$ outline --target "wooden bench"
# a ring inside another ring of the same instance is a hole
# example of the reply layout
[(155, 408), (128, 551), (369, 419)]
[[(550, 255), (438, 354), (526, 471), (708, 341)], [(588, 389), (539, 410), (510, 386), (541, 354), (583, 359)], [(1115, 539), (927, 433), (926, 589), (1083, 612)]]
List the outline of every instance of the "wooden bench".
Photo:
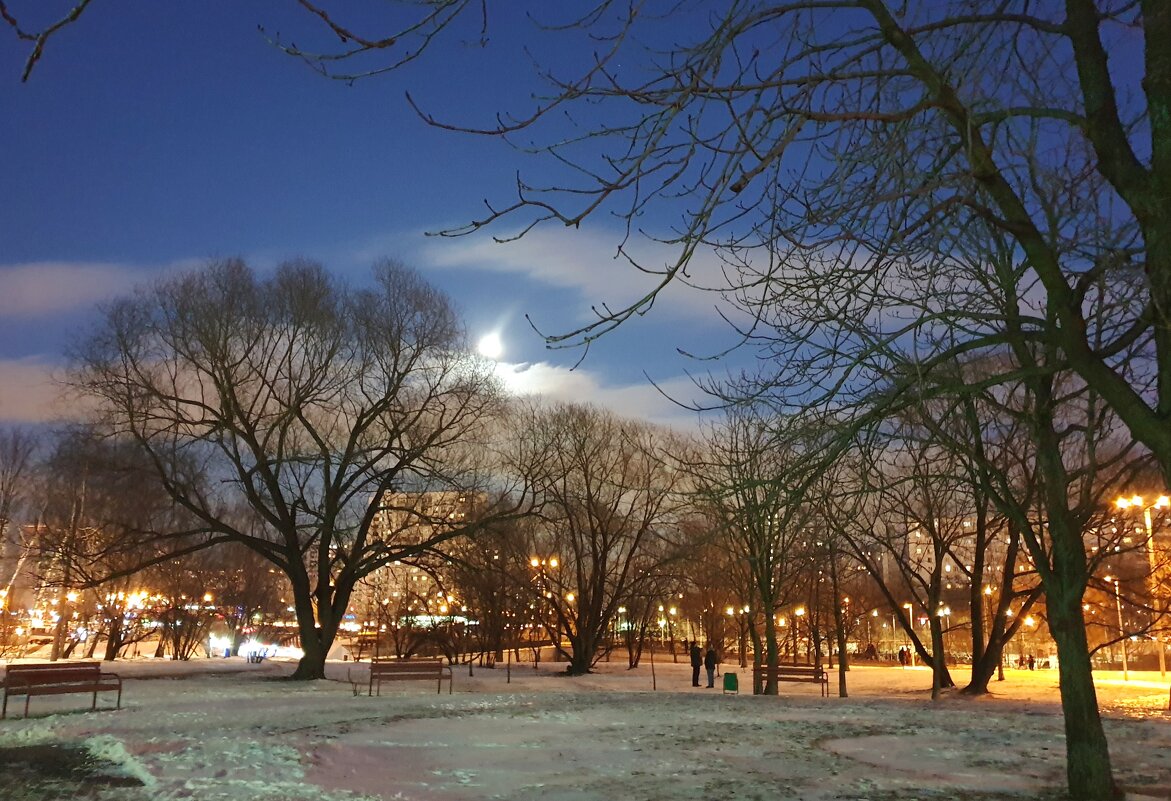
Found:
[(821, 692), (824, 697), (829, 697), (829, 678), (827, 672), (819, 665), (808, 665), (780, 664), (773, 670), (762, 664), (753, 668), (754, 686), (762, 686), (767, 679), (774, 676), (777, 682), (801, 682), (816, 683), (820, 685)]
[[(452, 691), (452, 669), (440, 659), (416, 660), (396, 660), (376, 660), (371, 662), (369, 668), (368, 695), (380, 694), (381, 682), (417, 680), (437, 680), (437, 693), (441, 693), (443, 679), (448, 680), (450, 695)], [(360, 685), (351, 679), (355, 695), (359, 693)]]
[(114, 673), (102, 673), (98, 662), (8, 665), (4, 678), (4, 698), (0, 718), (6, 717), (9, 696), (26, 695), (25, 716), (28, 717), (29, 703), (32, 696), (75, 693), (92, 693), (93, 699), (91, 709), (96, 710), (97, 694), (101, 691), (117, 691), (117, 707), (121, 708), (122, 680)]

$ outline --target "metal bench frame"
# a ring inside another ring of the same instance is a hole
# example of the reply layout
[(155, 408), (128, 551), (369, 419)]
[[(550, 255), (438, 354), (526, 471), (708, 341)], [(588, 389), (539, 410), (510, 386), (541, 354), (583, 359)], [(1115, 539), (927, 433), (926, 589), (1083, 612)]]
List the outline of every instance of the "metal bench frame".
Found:
[(821, 693), (824, 697), (829, 697), (829, 680), (828, 673), (819, 665), (808, 665), (778, 664), (776, 668), (772, 669), (765, 665), (754, 666), (753, 670), (754, 686), (765, 681), (774, 674), (777, 682), (795, 682), (816, 683), (820, 685)]
[[(376, 660), (369, 663), (368, 696), (379, 695), (382, 682), (417, 680), (437, 680), (437, 694), (441, 692), (444, 679), (448, 681), (449, 694), (451, 694), (453, 677), (451, 668), (441, 660), (436, 659), (418, 660)], [(358, 694), (360, 685), (351, 678), (354, 694)]]
[(121, 707), (122, 679), (114, 673), (102, 673), (99, 662), (79, 662), (20, 665), (9, 665), (6, 669), (4, 679), (4, 695), (0, 718), (6, 718), (9, 696), (26, 695), (24, 715), (28, 716), (31, 697), (35, 695), (49, 695), (79, 693), (93, 693), (91, 710), (97, 710), (97, 693), (117, 690), (117, 708)]

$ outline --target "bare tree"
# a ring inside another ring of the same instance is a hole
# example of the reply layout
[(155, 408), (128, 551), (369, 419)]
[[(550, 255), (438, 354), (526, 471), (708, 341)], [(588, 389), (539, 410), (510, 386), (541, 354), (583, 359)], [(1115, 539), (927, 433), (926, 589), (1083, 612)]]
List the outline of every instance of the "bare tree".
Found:
[(284, 619), (286, 606), (280, 599), (289, 592), (283, 575), (273, 564), (256, 553), (237, 544), (228, 543), (192, 555), (195, 564), (205, 579), (204, 592), (211, 594), (230, 638), (233, 652), (237, 652), (246, 637), (252, 636), (263, 639), (274, 634), (272, 624), (279, 619)]
[[(475, 527), (428, 520), (417, 504), (394, 502), (433, 490), (476, 491), (489, 498), (486, 518), (515, 512), (522, 501), (487, 472), (486, 421), (497, 407), (496, 386), (488, 368), (465, 353), (462, 330), (447, 299), (411, 271), (389, 262), (378, 265), (370, 288), (347, 288), (314, 263), (287, 263), (262, 280), (241, 262), (226, 260), (108, 305), (102, 324), (78, 347), (72, 384), (98, 402), (102, 423), (111, 435), (130, 441), (146, 459), (172, 501), (194, 522), (165, 558), (221, 542), (237, 542), (267, 559), (289, 579), (304, 655), (295, 677), (318, 678), (358, 579), (393, 561), (423, 554)], [(390, 505), (405, 528), (425, 532), (415, 539), (398, 538), (399, 529), (380, 533), (375, 524)], [(243, 519), (234, 511), (242, 506), (253, 512)]]
[[(759, 410), (739, 409), (730, 413), (723, 424), (712, 429), (706, 444), (707, 456), (699, 470), (700, 494), (721, 524), (720, 536), (742, 571), (749, 594), (744, 603), (764, 630), (750, 629), (756, 642), (755, 664), (775, 669), (779, 660), (775, 611), (796, 599), (796, 578), (812, 555), (806, 528), (811, 507), (804, 502), (805, 479), (803, 454), (785, 441), (792, 438), (787, 429), (804, 426), (805, 422), (787, 421)], [(777, 695), (775, 671), (758, 691), (771, 695)]]
[(633, 596), (650, 596), (641, 585), (680, 556), (678, 522), (683, 475), (673, 464), (682, 447), (664, 432), (584, 406), (558, 405), (547, 409), (535, 406), (526, 412), (520, 425), (545, 459), (533, 463), (538, 473), (530, 482), (542, 488), (544, 525), (534, 533), (534, 587), (538, 603), (548, 608), (558, 650), (562, 635), (570, 644), (568, 673), (586, 674), (608, 647), (610, 629), (621, 605)]
[(30, 50), (22, 71), (22, 81), (28, 80), (35, 66), (42, 56), (46, 45), (50, 38), (66, 27), (77, 21), (90, 4), (92, 0), (78, 0), (65, 14), (51, 22), (43, 23), (43, 27), (33, 28), (23, 23), (11, 10), (8, 2), (0, 0), (0, 20), (16, 35), (17, 39), (29, 44)]
[(0, 570), (0, 633), (0, 644), (7, 645), (10, 637), (9, 605), (16, 602), (14, 592), (16, 581), (22, 570), (27, 552), (22, 541), (21, 515), (30, 497), (29, 488), (33, 481), (38, 439), (32, 432), (13, 427), (1, 427), (0, 432)]
[(58, 611), (50, 659), (57, 660), (73, 649), (70, 634), (84, 619), (75, 601), (84, 600), (88, 589), (98, 607), (97, 624), (85, 627), (107, 643), (105, 658), (113, 660), (125, 644), (142, 632), (131, 633), (127, 618), (133, 612), (120, 602), (130, 595), (139, 565), (158, 552), (145, 543), (134, 553), (122, 547), (128, 535), (146, 529), (173, 531), (180, 520), (162, 488), (127, 444), (104, 439), (91, 427), (77, 426), (58, 431), (52, 451), (45, 459), (38, 488), (38, 514), (24, 545), (42, 587), (55, 596), (51, 602)]
[[(524, 148), (542, 150), (571, 178), (560, 186), (519, 179), (515, 197), (494, 204), (468, 231), (511, 220), (522, 233), (543, 222), (577, 226), (598, 213), (616, 213), (627, 225), (678, 248), (655, 290), (621, 308), (599, 307), (599, 319), (556, 340), (585, 342), (649, 307), (662, 286), (687, 279), (695, 253), (717, 247), (732, 266), (722, 287), (750, 295), (756, 310), (776, 312), (780, 334), (767, 347), (785, 380), (822, 393), (805, 393), (800, 402), (856, 399), (875, 383), (890, 380), (889, 346), (921, 333), (926, 322), (964, 318), (963, 336), (940, 340), (916, 354), (920, 374), (983, 345), (1003, 341), (1004, 330), (981, 325), (978, 310), (936, 302), (950, 268), (952, 237), (977, 220), (1004, 233), (1047, 309), (1015, 332), (1019, 340), (1051, 347), (1150, 449), (1171, 479), (1171, 220), (1163, 207), (1171, 176), (1171, 75), (1171, 8), (1159, 0), (1068, 0), (1048, 5), (1008, 0), (986, 8), (961, 0), (908, 5), (879, 0), (672, 6), (670, 14), (648, 5), (598, 1), (568, 20), (554, 19), (540, 35), (585, 38), (590, 56), (576, 75), (552, 76), (546, 100), (515, 116), (501, 114), (482, 127), (424, 116), (436, 124), (504, 137), (524, 130)], [(488, 3), (403, 4), (407, 17), (371, 34), (333, 12), (331, 3), (301, 0), (335, 45), (319, 55), (284, 44), (287, 50), (341, 80), (385, 72), (415, 58), (469, 13), (486, 30)], [(1074, 799), (1117, 798), (1104, 738), (1083, 749), (1072, 736), (1068, 779)], [(1097, 317), (1098, 286), (1123, 300), (1114, 316)], [(1110, 52), (1142, 53), (1142, 68), (1111, 69)], [(1059, 492), (1061, 467), (1039, 450), (1049, 491)], [(889, 388), (888, 401), (917, 386), (919, 375), (899, 374)], [(755, 341), (757, 317), (740, 322), (747, 341)], [(624, 237), (618, 250), (632, 257)]]

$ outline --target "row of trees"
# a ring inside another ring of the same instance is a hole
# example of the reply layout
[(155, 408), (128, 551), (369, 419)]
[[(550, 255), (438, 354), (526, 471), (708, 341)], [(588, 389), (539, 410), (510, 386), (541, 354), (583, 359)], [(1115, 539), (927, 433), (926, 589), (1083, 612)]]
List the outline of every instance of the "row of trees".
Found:
[[(226, 558), (236, 576), (278, 574), (296, 612), (304, 654), (299, 675), (318, 675), (358, 587), (376, 586), (385, 568), (399, 561), (418, 565), (456, 593), (478, 622), (481, 646), (498, 652), (518, 626), (540, 625), (567, 656), (570, 672), (586, 672), (610, 647), (620, 618), (629, 634), (632, 666), (664, 603), (682, 598), (708, 638), (721, 640), (729, 607), (758, 661), (775, 664), (784, 645), (780, 609), (807, 608), (811, 650), (837, 650), (844, 696), (846, 643), (864, 610), (891, 609), (923, 661), (934, 665), (935, 690), (950, 686), (940, 609), (956, 607), (954, 619), (969, 622), (975, 671), (967, 692), (983, 693), (1026, 614), (1042, 603), (1052, 547), (1030, 426), (1035, 412), (1023, 390), (992, 382), (980, 392), (928, 393), (897, 415), (866, 422), (812, 414), (781, 416), (766, 404), (735, 409), (701, 439), (687, 438), (588, 408), (503, 400), (484, 365), (464, 353), (447, 300), (402, 266), (379, 265), (374, 289), (354, 290), (336, 283), (317, 265), (291, 262), (263, 280), (238, 262), (222, 262), (110, 305), (103, 325), (78, 349), (74, 384), (101, 402), (94, 425), (66, 432), (40, 466), (41, 482), (26, 481), (34, 443), (18, 431), (7, 434), (4, 465), (6, 509), (23, 487), (40, 501), (28, 545), (47, 583), (123, 595), (145, 573), (180, 600), (205, 594), (181, 579), (210, 572), (192, 559)], [(1051, 423), (1061, 428), (1060, 447), (1079, 459), (1074, 525), (1097, 538), (1079, 604), (1100, 560), (1147, 548), (1145, 539), (1101, 517), (1114, 491), (1130, 484), (1142, 460), (1085, 386), (1069, 375), (1055, 375), (1064, 397)], [(1151, 630), (1164, 611), (1139, 575), (1128, 634)], [(418, 499), (447, 493), (474, 499), (458, 518)], [(113, 616), (104, 635), (110, 656), (127, 642)], [(931, 637), (921, 639), (909, 609), (926, 610)], [(975, 386), (984, 367), (974, 362), (963, 372)], [(215, 590), (221, 600), (248, 587)]]
[[(537, 108), (495, 115), (480, 129), (423, 114), (435, 124), (522, 140), (525, 153), (544, 152), (565, 184), (518, 179), (514, 195), (467, 229), (514, 221), (523, 232), (544, 221), (579, 226), (601, 211), (628, 223), (618, 250), (634, 258), (633, 229), (678, 248), (660, 284), (705, 280), (694, 255), (713, 251), (725, 264), (715, 284), (728, 301), (727, 318), (766, 358), (759, 376), (711, 388), (728, 403), (766, 401), (780, 420), (795, 411), (815, 410), (815, 430), (837, 432), (818, 443), (785, 436), (779, 447), (805, 465), (794, 487), (811, 488), (840, 455), (849, 467), (833, 488), (867, 485), (866, 466), (890, 432), (910, 425), (923, 459), (937, 465), (937, 448), (951, 455), (981, 518), (998, 514), (1017, 536), (1044, 592), (1049, 623), (1059, 648), (1070, 792), (1077, 800), (1118, 798), (1093, 689), (1082, 605), (1093, 575), (1095, 551), (1085, 532), (1106, 473), (1123, 464), (1134, 437), (1171, 481), (1171, 220), (1165, 212), (1171, 175), (1171, 8), (1159, 0), (1100, 0), (896, 3), (885, 1), (712, 4), (617, 4), (602, 0), (567, 21), (555, 10), (535, 8), (534, 40), (557, 47), (558, 65), (580, 52), (580, 72), (540, 71), (550, 84)], [(330, 76), (346, 80), (386, 74), (475, 28), (486, 43), (494, 11), (489, 3), (402, 4), (400, 17), (359, 30), (334, 3), (301, 1), (329, 38), (320, 54), (276, 42)], [(626, 308), (603, 306), (598, 321), (554, 340), (584, 342), (651, 306), (655, 291)], [(29, 30), (8, 12), (4, 22), (31, 45), (26, 77), (52, 35), (89, 8), (83, 1), (59, 22)], [(996, 465), (998, 446), (1024, 457), (1013, 471)]]
[[(1163, 44), (1171, 33), (1171, 8), (1157, 0), (1074, 0), (1046, 5), (1014, 0), (978, 7), (962, 0), (912, 4), (875, 0), (827, 4), (811, 0), (791, 3), (691, 4), (660, 14), (655, 4), (598, 3), (571, 20), (556, 19), (534, 32), (542, 39), (579, 37), (591, 43), (576, 75), (549, 70), (547, 100), (516, 115), (496, 114), (482, 129), (424, 115), (435, 124), (523, 140), (525, 152), (544, 152), (551, 166), (570, 165), (564, 183), (518, 180), (513, 200), (496, 204), (467, 230), (509, 222), (525, 230), (544, 222), (581, 225), (601, 211), (628, 222), (619, 250), (632, 259), (631, 229), (676, 247), (677, 258), (659, 271), (662, 284), (705, 280), (695, 254), (714, 252), (725, 264), (715, 284), (730, 303), (725, 316), (766, 359), (760, 375), (712, 389), (730, 404), (764, 399), (778, 411), (817, 409), (822, 417), (845, 421), (827, 449), (836, 456), (896, 419), (914, 417), (929, 399), (960, 409), (959, 426), (925, 414), (918, 422), (957, 454), (967, 450), (982, 498), (1017, 531), (1044, 590), (1050, 626), (1059, 648), (1070, 792), (1077, 800), (1118, 798), (1091, 677), (1082, 604), (1095, 558), (1085, 534), (1099, 468), (1131, 447), (1103, 436), (1101, 424), (1122, 426), (1171, 479), (1171, 220), (1163, 211), (1171, 182), (1171, 61)], [(353, 30), (329, 3), (310, 3), (341, 42), (318, 59), (323, 73), (346, 79), (389, 72), (404, 54), (435, 46), (456, 15), (427, 14), (398, 28)], [(1014, 421), (1031, 482), (1004, 481), (985, 451), (1003, 420)], [(656, 291), (625, 308), (603, 307), (597, 321), (556, 341), (585, 342), (651, 306)], [(972, 403), (997, 408), (1000, 422), (971, 414)]]

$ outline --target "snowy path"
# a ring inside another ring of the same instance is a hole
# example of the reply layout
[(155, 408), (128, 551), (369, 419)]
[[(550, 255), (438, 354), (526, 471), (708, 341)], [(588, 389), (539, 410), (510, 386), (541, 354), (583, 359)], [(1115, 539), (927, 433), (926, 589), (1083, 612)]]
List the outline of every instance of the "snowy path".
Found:
[[(142, 662), (116, 665), (127, 681), (122, 711), (92, 714), (75, 697), (35, 698), (31, 720), (9, 719), (0, 728), (0, 770), (11, 779), (0, 784), (0, 800), (33, 801), (75, 797), (114, 801), (155, 801), (408, 799), (412, 801), (654, 799), (740, 799), (826, 801), (833, 799), (1016, 799), (1058, 797), (1064, 780), (1063, 734), (1053, 673), (1012, 672), (993, 698), (929, 700), (927, 671), (857, 667), (850, 673), (851, 697), (822, 699), (812, 685), (783, 685), (781, 698), (723, 695), (717, 690), (692, 690), (685, 665), (657, 665), (657, 691), (651, 691), (649, 669), (623, 671), (618, 663), (600, 666), (599, 674), (575, 679), (552, 673), (553, 666), (515, 668), (510, 685), (503, 670), (456, 671), (455, 695), (434, 695), (424, 682), (399, 686), (380, 697), (353, 696), (344, 680), (294, 684), (278, 679), (292, 668), (280, 663), (243, 668), (241, 661), (212, 660), (186, 665)], [(1164, 712), (1168, 687), (1149, 676), (1125, 684), (1105, 677), (1100, 685), (1118, 777), (1134, 798), (1171, 798), (1171, 716)], [(89, 752), (90, 764), (82, 771), (64, 756)], [(330, 674), (342, 680), (349, 665), (336, 664)]]

